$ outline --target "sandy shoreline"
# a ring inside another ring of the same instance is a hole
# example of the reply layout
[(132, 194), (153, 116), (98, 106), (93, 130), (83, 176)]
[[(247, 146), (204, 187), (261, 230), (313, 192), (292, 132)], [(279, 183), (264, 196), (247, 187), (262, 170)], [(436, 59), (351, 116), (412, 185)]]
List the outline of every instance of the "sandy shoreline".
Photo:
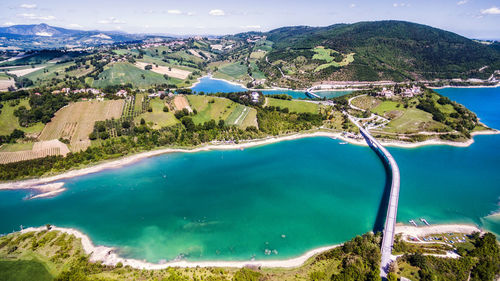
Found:
[[(170, 267), (181, 267), (185, 268), (202, 267), (234, 267), (239, 268), (247, 266), (274, 267), (289, 268), (301, 266), (307, 260), (315, 255), (332, 249), (342, 244), (322, 247), (308, 251), (299, 257), (281, 260), (258, 260), (236, 261), (204, 261), (194, 262), (183, 260), (177, 260), (161, 263), (153, 263), (142, 260), (121, 258), (116, 252), (114, 248), (105, 246), (95, 246), (87, 235), (75, 229), (52, 226), (50, 231), (58, 231), (72, 235), (81, 240), (82, 245), (85, 253), (90, 255), (90, 261), (93, 262), (101, 261), (104, 265), (116, 265), (119, 261), (125, 266), (141, 269), (162, 269)], [(42, 231), (48, 229), (44, 226), (35, 228), (33, 227), (23, 229), (21, 233), (36, 231)]]
[[(185, 260), (174, 260), (162, 263), (153, 263), (142, 260), (122, 258), (115, 252), (115, 248), (104, 246), (98, 246), (94, 245), (89, 237), (78, 230), (71, 228), (64, 228), (52, 226), (50, 231), (58, 231), (72, 235), (81, 240), (83, 248), (86, 254), (90, 255), (90, 261), (95, 262), (99, 261), (106, 265), (115, 265), (120, 262), (125, 266), (140, 269), (162, 269), (170, 267), (180, 267), (184, 268), (203, 267), (232, 267), (239, 268), (247, 266), (254, 266), (272, 268), (292, 268), (301, 266), (309, 259), (318, 254), (332, 249), (341, 246), (342, 244), (321, 247), (313, 249), (297, 257), (288, 259), (278, 260), (258, 260), (236, 261), (203, 261), (193, 262)], [(423, 226), (417, 227), (405, 225), (396, 225), (396, 234), (401, 234), (415, 237), (448, 232), (470, 234), (474, 232), (482, 232), (477, 226), (461, 224), (447, 224), (441, 225)], [(40, 227), (32, 227), (24, 229), (19, 232), (24, 233), (34, 231), (42, 231), (47, 229), (44, 225)]]

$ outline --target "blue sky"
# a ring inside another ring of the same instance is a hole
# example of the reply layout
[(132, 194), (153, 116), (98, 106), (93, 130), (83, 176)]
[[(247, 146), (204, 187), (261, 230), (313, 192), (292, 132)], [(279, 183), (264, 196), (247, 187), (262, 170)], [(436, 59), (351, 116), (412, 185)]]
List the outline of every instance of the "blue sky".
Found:
[(286, 0), (254, 0), (250, 1), (228, 0), (186, 0), (182, 1), (158, 0), (137, 0), (133, 1), (123, 0), (67, 0), (63, 1), (49, 0), (18, 1), (10, 0), (2, 0), (0, 4), (0, 25), (45, 23), (56, 26), (78, 29), (120, 30), (133, 33), (204, 34), (222, 34), (235, 33), (253, 30), (265, 31), (282, 26), (299, 25), (324, 26), (339, 23), (392, 19), (411, 21), (449, 30), (468, 37), (488, 39), (500, 39), (500, 0), (442, 0), (391, 0), (365, 1), (305, 0), (298, 1)]

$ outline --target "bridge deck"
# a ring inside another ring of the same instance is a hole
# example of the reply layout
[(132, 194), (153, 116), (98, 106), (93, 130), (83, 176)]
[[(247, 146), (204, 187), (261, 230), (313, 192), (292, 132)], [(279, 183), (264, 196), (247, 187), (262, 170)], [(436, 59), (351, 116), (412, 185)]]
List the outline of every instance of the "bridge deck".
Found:
[(369, 145), (378, 150), (386, 159), (391, 169), (392, 178), (390, 195), (385, 224), (383, 232), (383, 237), (381, 249), (381, 255), (382, 253), (380, 269), (382, 277), (386, 277), (389, 265), (391, 261), (395, 230), (399, 195), (400, 185), (400, 173), (399, 168), (395, 160), (385, 147), (384, 147), (366, 130), (349, 115), (349, 119), (359, 128)]

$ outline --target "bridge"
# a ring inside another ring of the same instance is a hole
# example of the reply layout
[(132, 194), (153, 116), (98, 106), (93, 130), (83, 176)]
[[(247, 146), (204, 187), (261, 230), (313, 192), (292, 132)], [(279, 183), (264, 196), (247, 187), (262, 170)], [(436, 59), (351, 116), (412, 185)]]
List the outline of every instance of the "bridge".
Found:
[(392, 180), (388, 208), (383, 232), (383, 236), (381, 248), (381, 262), (380, 267), (381, 277), (386, 277), (390, 263), (392, 262), (392, 249), (394, 240), (396, 220), (400, 186), (400, 173), (399, 168), (395, 160), (385, 147), (384, 147), (365, 129), (351, 116), (347, 115), (350, 121), (354, 123), (359, 128), (361, 133), (370, 147), (376, 151), (385, 161), (388, 166), (391, 170), (391, 174)]

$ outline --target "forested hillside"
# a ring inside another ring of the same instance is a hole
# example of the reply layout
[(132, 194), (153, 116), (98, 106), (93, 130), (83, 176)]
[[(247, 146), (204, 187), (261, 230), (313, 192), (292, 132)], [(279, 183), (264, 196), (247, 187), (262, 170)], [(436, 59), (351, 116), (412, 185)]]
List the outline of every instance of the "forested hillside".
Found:
[[(430, 79), (477, 78), (486, 79), (496, 70), (500, 69), (500, 49), (497, 44), (485, 45), (454, 33), (423, 25), (399, 21), (379, 21), (375, 22), (362, 22), (351, 24), (338, 24), (326, 27), (308, 27), (304, 26), (279, 28), (263, 34), (268, 40), (273, 42), (273, 49), (267, 54), (268, 62), (259, 64), (272, 79), (283, 79), (277, 68), (282, 69), (286, 78), (297, 81), (343, 80), (360, 81), (391, 80), (396, 81)], [(354, 54), (352, 61), (345, 60), (349, 54)], [(318, 47), (323, 48), (326, 52), (318, 54)]]

